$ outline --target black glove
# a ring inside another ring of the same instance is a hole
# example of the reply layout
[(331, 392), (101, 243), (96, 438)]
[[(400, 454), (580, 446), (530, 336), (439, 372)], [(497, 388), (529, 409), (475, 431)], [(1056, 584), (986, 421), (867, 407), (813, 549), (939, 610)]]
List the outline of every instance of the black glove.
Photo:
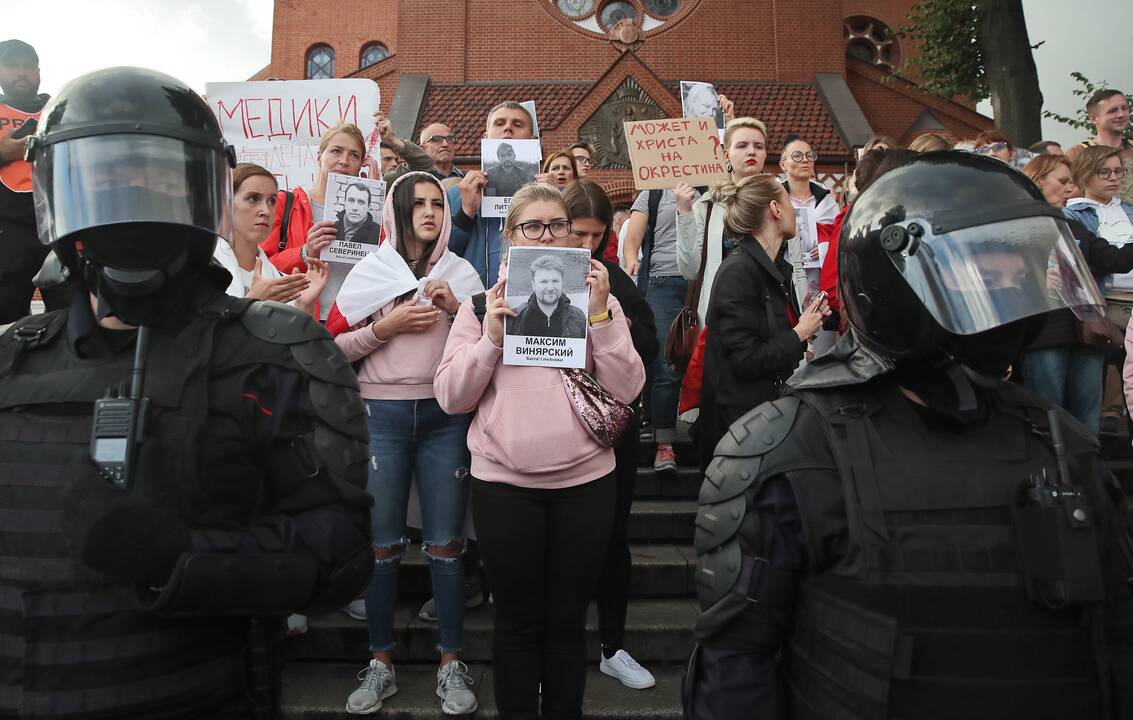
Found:
[(93, 467), (84, 466), (63, 492), (63, 533), (73, 555), (82, 563), (122, 581), (152, 587), (161, 587), (166, 583), (179, 557), (191, 548), (190, 532), (170, 510), (145, 501), (136, 490), (122, 491), (103, 479)]

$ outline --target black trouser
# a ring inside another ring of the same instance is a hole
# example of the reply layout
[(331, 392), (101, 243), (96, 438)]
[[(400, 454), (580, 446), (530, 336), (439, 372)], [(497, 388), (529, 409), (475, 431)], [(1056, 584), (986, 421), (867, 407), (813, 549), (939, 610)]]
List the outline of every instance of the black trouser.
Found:
[[(603, 565), (613, 519), (616, 490), (615, 476), (611, 473), (596, 480), (566, 489), (534, 489), (477, 480), (472, 483), (471, 502), (485, 569), (494, 596), (493, 674), (496, 700), (501, 720), (580, 720), (586, 679), (585, 621), (588, 605)], [(542, 709), (540, 713), (540, 683), (542, 687)]]
[[(31, 301), (35, 288), (31, 280), (39, 270), (49, 249), (39, 242), (35, 225), (0, 219), (0, 325), (11, 323), (29, 314)], [(48, 311), (69, 307), (72, 284), (66, 284), (43, 292), (43, 298)]]
[(640, 446), (640, 438), (636, 424), (627, 433), (625, 442), (615, 450), (616, 466), (615, 470), (616, 486), (615, 512), (606, 558), (597, 588), (597, 603), (600, 637), (603, 650), (611, 655), (623, 646), (631, 567), (631, 559), (628, 542), (628, 527), (638, 466)]

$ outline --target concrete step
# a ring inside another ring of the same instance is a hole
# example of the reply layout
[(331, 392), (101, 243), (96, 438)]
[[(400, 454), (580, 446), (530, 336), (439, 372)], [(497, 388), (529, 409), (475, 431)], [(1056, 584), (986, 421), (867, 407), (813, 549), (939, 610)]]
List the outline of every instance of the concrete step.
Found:
[(695, 500), (698, 496), (703, 479), (696, 466), (679, 466), (675, 472), (656, 473), (650, 463), (649, 467), (643, 466), (638, 468), (634, 488), (635, 498), (675, 498)]
[[(588, 720), (680, 720), (680, 688), (681, 666), (649, 668), (657, 680), (657, 686), (647, 690), (631, 690), (601, 673), (596, 664), (589, 667), (583, 713)], [(365, 662), (347, 664), (329, 663), (290, 663), (285, 671), (283, 679), (282, 716), (285, 720), (347, 720), (358, 717), (345, 712), (345, 700), (358, 685), (357, 673), (365, 667)], [(401, 665), (396, 667), (399, 692), (384, 701), (377, 717), (387, 720), (435, 720), (443, 716), (436, 693), (435, 665)], [(474, 717), (480, 719), (498, 718), (491, 669), (484, 665), (472, 664), (469, 669), (480, 706)]]
[[(681, 663), (686, 659), (693, 643), (692, 628), (698, 616), (696, 600), (675, 597), (675, 599), (632, 600), (627, 607), (625, 647), (641, 663)], [(287, 657), (297, 660), (334, 661), (364, 660), (369, 654), (366, 622), (353, 619), (341, 612), (309, 618), (309, 629), (305, 635), (288, 638)], [(394, 623), (396, 641), (395, 662), (429, 663), (436, 659), (437, 625), (417, 618), (418, 602), (400, 604), (395, 614)], [(490, 662), (492, 657), (493, 605), (488, 604), (466, 611), (462, 657), (467, 662)], [(589, 656), (596, 660), (600, 648), (597, 610), (592, 604), (587, 619)]]
[[(695, 553), (690, 545), (664, 544), (631, 544), (632, 568), (631, 572), (630, 591), (632, 597), (678, 597), (687, 596), (694, 592)], [(399, 579), (399, 596), (404, 598), (423, 599), (430, 595), (429, 574), (425, 558), (417, 545), (410, 545), (404, 554)]]

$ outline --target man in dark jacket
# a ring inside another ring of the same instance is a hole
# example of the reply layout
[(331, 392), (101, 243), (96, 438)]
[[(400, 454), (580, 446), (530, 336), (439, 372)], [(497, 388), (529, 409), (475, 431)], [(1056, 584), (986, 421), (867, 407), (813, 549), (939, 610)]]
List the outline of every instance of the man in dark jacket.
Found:
[[(34, 290), (32, 280), (46, 257), (47, 249), (38, 242), (31, 190), (31, 169), (24, 156), (28, 136), (33, 132), (41, 111), (49, 99), (47, 95), (38, 93), (40, 78), (38, 55), (32, 46), (18, 39), (0, 41), (0, 130), (0, 325), (8, 324), (28, 314)], [(63, 285), (42, 293), (49, 311), (66, 307), (71, 287)]]
[[(0, 656), (0, 716), (85, 719), (219, 717), (217, 708), (245, 695), (254, 699), (256, 718), (274, 718), (280, 685), (271, 632), (288, 613), (340, 608), (366, 586), (373, 565), (366, 474), (368, 434), (355, 376), (326, 331), (308, 316), (283, 305), (229, 297), (223, 291), (232, 278), (210, 261), (217, 237), (231, 238), (231, 169), (235, 159), (206, 103), (182, 82), (138, 68), (110, 68), (72, 80), (48, 106), (30, 148), (37, 208), (42, 208), (40, 236), (80, 285), (69, 309), (24, 317), (0, 338), (0, 514), (7, 518), (0, 540), (0, 581), (9, 651)], [(70, 194), (70, 182), (91, 192)]]
[(528, 300), (520, 307), (516, 309), (517, 317), (507, 319), (507, 334), (514, 335), (545, 336), (568, 338), (585, 338), (587, 319), (583, 311), (571, 305), (569, 297), (563, 292), (564, 269), (560, 259), (552, 254), (535, 258), (530, 267), (533, 291)]
[(344, 209), (338, 214), (336, 227), (337, 239), (343, 241), (375, 245), (380, 244), (380, 225), (374, 221), (369, 211), (371, 200), (371, 191), (365, 183), (354, 182), (346, 188), (344, 200)]

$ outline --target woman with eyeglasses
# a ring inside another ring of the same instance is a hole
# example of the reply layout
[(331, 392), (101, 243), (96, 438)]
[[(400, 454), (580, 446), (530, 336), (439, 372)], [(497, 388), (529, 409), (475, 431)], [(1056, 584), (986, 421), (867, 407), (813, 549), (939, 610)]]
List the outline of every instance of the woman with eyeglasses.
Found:
[(813, 211), (817, 223), (822, 224), (832, 223), (839, 212), (838, 204), (830, 190), (814, 179), (816, 175), (815, 168), (818, 156), (807, 142), (796, 136), (789, 136), (781, 155), (779, 164), (785, 178), (782, 184), (789, 194), (792, 206), (797, 209), (807, 208)]
[[(1104, 356), (1100, 349), (1086, 345), (1079, 336), (1077, 320), (1070, 310), (1047, 313), (1041, 329), (1021, 355), (1018, 367), (1022, 372), (1023, 384), (1045, 399), (1064, 408), (1094, 433), (1098, 432), (1103, 392), (1103, 374)], [(1092, 274), (1101, 281), (1107, 275), (1126, 273), (1133, 270), (1133, 242), (1118, 247), (1097, 236), (1078, 220), (1070, 218), (1069, 224)], [(1023, 172), (1037, 185), (1049, 204), (1061, 209), (1066, 207), (1067, 198), (1075, 187), (1070, 162), (1063, 156), (1038, 155), (1028, 163)]]
[[(506, 302), (506, 281), (500, 280), (486, 294), (481, 319), (471, 300), (462, 303), (452, 328), (433, 384), (437, 400), (447, 413), (474, 413), (467, 439), (471, 457), (471, 503), (485, 568), (494, 599), (493, 674), (496, 704), (502, 720), (546, 718), (581, 719), (586, 677), (585, 619), (602, 568), (614, 519), (617, 492), (614, 451), (593, 438), (564, 381), (572, 376), (556, 368), (503, 364), (504, 319), (518, 315)], [(643, 387), (645, 374), (620, 303), (611, 294), (608, 272), (601, 262), (592, 259), (586, 281), (589, 287), (586, 368), (600, 385), (622, 403), (631, 404)], [(580, 247), (562, 192), (545, 185), (528, 185), (515, 193), (504, 220), (502, 240), (509, 247)]]

